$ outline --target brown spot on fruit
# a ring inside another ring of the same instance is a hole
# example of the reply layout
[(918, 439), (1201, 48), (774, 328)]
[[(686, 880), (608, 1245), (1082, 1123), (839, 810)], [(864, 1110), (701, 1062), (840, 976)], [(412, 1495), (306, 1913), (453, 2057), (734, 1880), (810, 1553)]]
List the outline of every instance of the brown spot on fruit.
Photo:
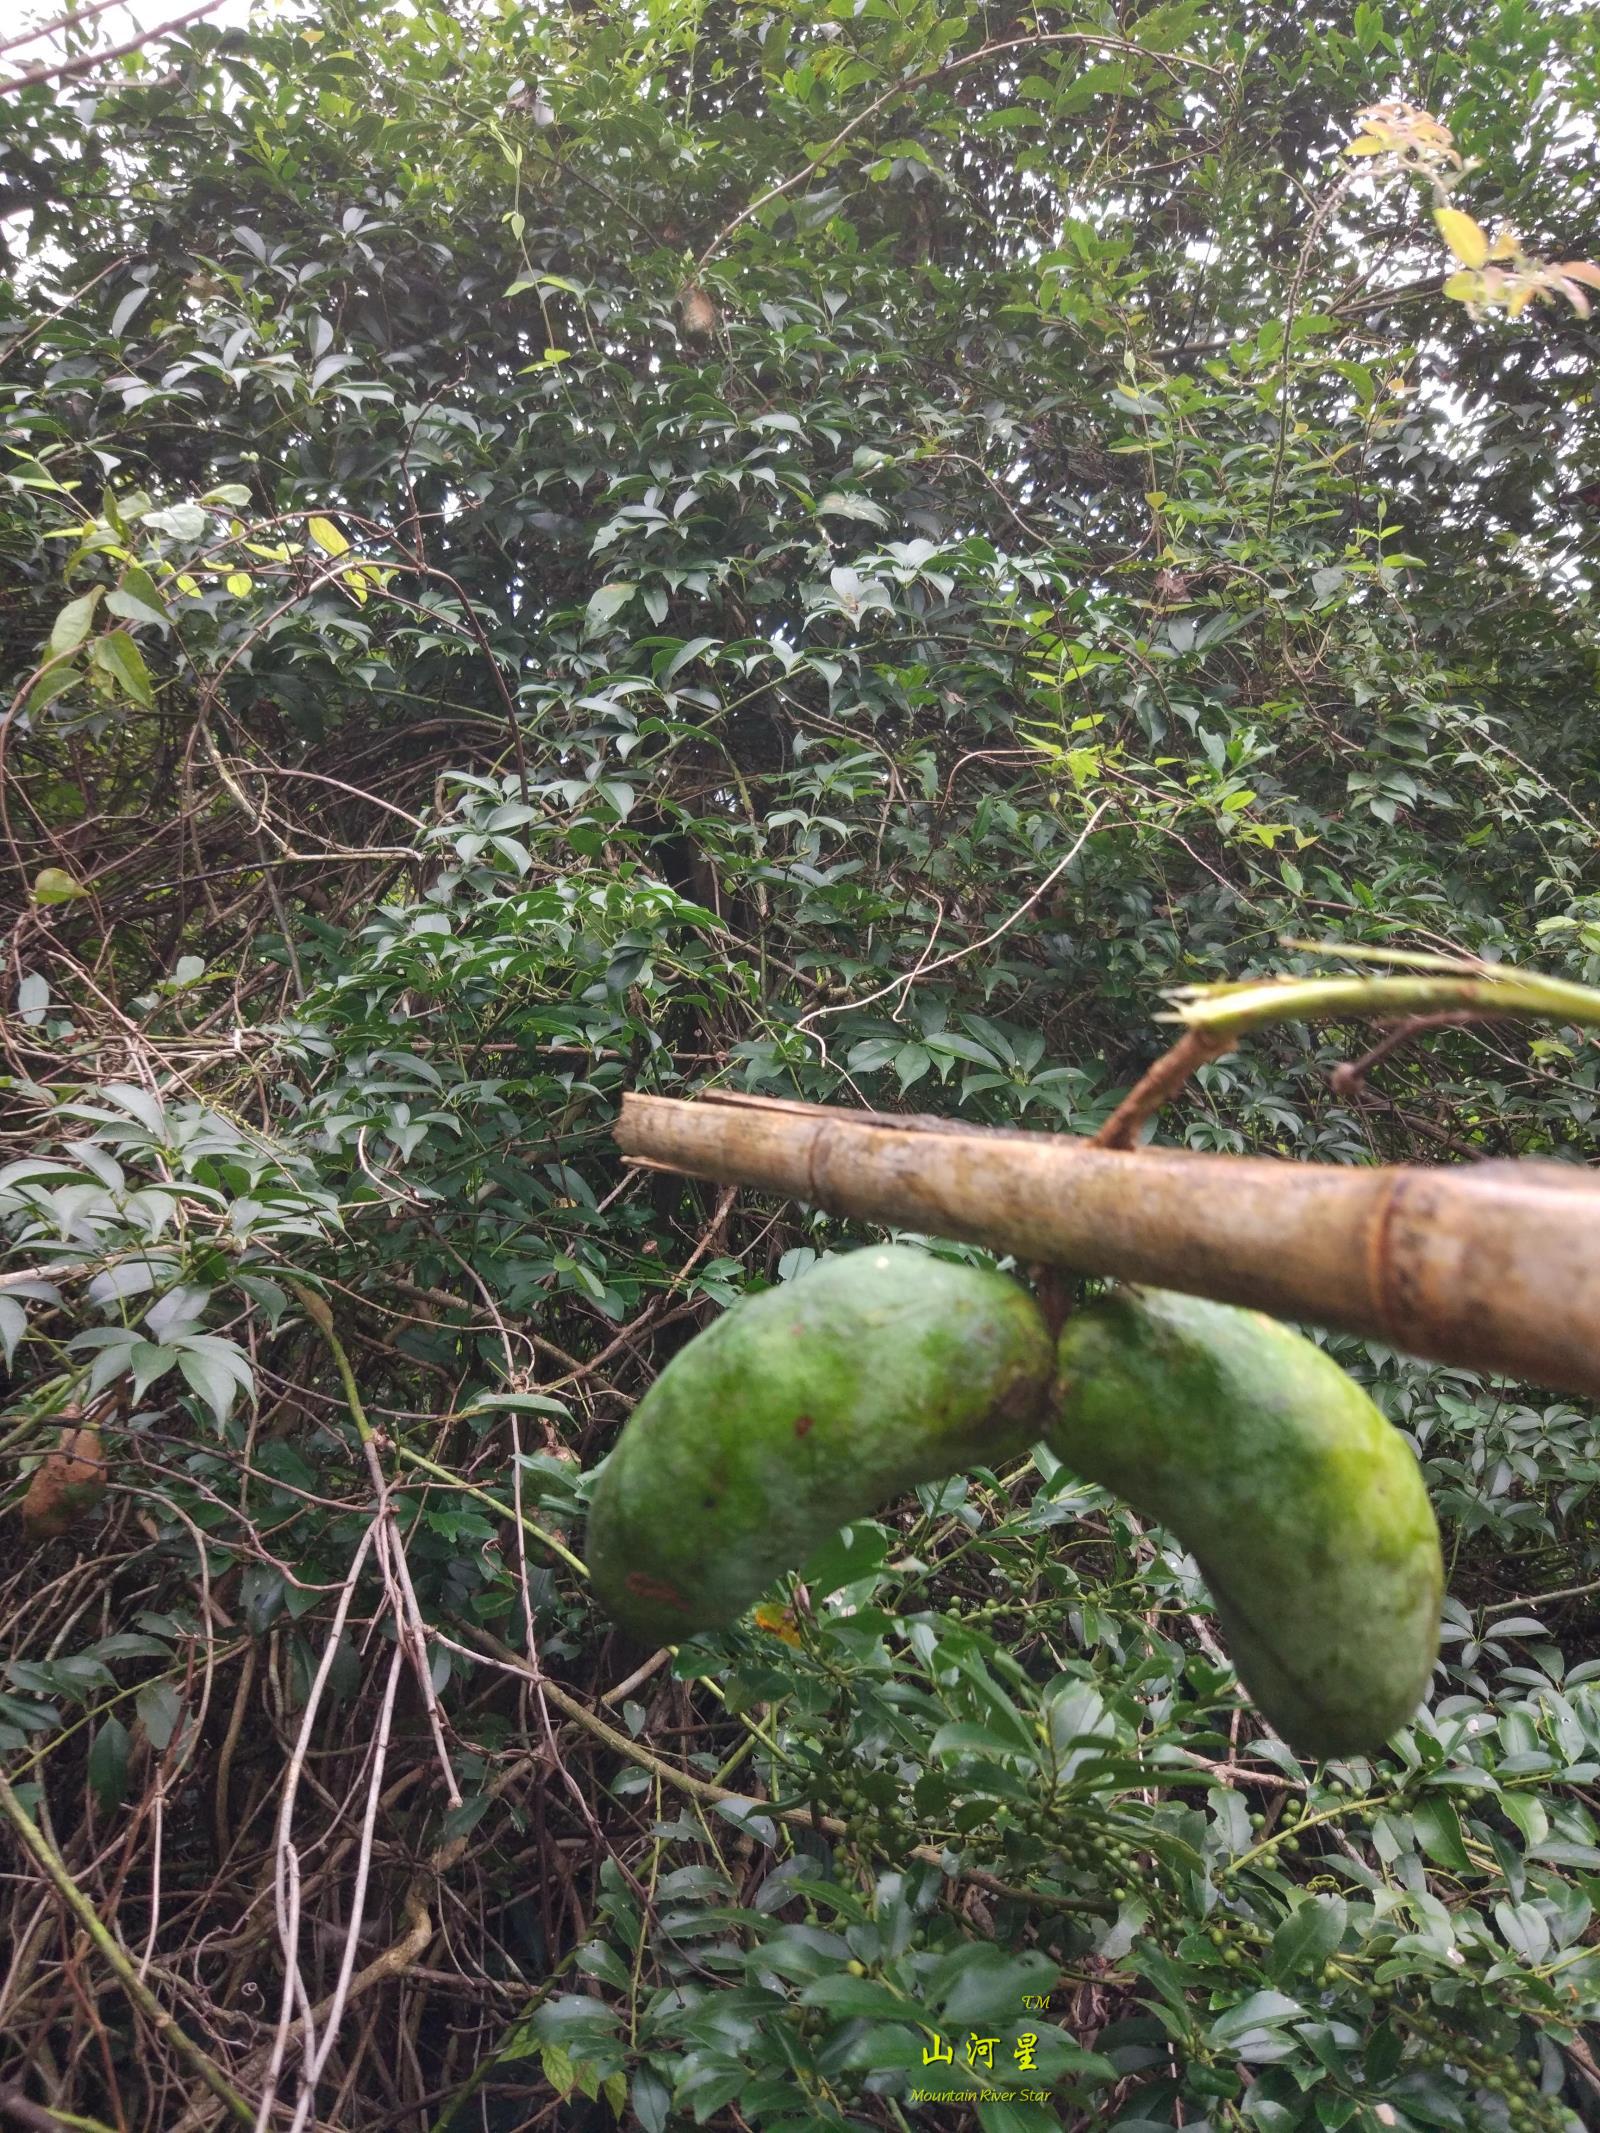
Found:
[(814, 1426), (814, 1418), (808, 1414), (803, 1414), (795, 1418), (793, 1425), (793, 1432), (796, 1438), (804, 1438)]
[(679, 1592), (670, 1584), (639, 1571), (632, 1571), (625, 1578), (626, 1589), (635, 1597), (648, 1602), (664, 1605), (683, 1611), (687, 1609), (687, 1603)]

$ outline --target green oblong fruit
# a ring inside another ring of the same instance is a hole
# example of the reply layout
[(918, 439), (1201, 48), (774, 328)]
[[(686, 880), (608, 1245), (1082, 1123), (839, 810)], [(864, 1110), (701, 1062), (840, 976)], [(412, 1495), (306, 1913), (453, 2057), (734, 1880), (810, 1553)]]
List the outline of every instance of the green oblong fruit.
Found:
[(909, 1247), (884, 1246), (829, 1259), (795, 1281), (739, 1304), (676, 1355), (634, 1411), (596, 1484), (590, 1507), (587, 1556), (595, 1597), (617, 1621), (639, 1635), (667, 1642), (732, 1622), (787, 1569), (798, 1567), (829, 1533), (912, 1487), (1025, 1449), (1040, 1438), (1055, 1361), (1051, 1339), (1031, 1295), (1006, 1277), (937, 1259)]
[(1168, 1527), (1193, 1553), (1208, 1584), (1239, 1676), (1262, 1712), (1293, 1748), (1317, 1756), (1374, 1750), (1412, 1716), (1427, 1687), (1437, 1651), (1443, 1574), (1437, 1527), (1415, 1456), (1361, 1389), (1318, 1347), (1264, 1315), (1167, 1292), (1125, 1288), (1071, 1317), (1060, 1339), (1059, 1408), (1046, 1440), (1065, 1463)]

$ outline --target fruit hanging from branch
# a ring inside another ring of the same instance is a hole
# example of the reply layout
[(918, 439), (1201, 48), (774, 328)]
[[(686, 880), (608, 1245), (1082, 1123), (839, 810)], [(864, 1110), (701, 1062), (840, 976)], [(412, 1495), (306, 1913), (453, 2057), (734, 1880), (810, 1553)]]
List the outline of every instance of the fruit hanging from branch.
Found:
[(1437, 1653), (1442, 1567), (1437, 1529), (1413, 1454), (1364, 1394), (1317, 1346), (1264, 1315), (1151, 1290), (1122, 1289), (1069, 1318), (1057, 1351), (1034, 1299), (1013, 1281), (897, 1246), (848, 1253), (737, 1307), (678, 1353), (635, 1411), (597, 1481), (591, 1509), (588, 1561), (597, 1597), (619, 1623), (657, 1641), (728, 1625), (833, 1531), (921, 1484), (1017, 1455), (1042, 1438), (1074, 1469), (1169, 1525), (1200, 1562), (1241, 1677), (1266, 1717), (1297, 1750), (1318, 1755), (1376, 1749), (1417, 1707)]
[(594, 1490), (587, 1555), (595, 1593), (613, 1617), (638, 1634), (662, 1641), (729, 1624), (835, 1530), (923, 1483), (1020, 1453), (1037, 1440), (1055, 1366), (1053, 1344), (1031, 1296), (1005, 1277), (936, 1259), (906, 1246), (887, 1246), (840, 1256), (731, 1310), (675, 1356), (634, 1411)]

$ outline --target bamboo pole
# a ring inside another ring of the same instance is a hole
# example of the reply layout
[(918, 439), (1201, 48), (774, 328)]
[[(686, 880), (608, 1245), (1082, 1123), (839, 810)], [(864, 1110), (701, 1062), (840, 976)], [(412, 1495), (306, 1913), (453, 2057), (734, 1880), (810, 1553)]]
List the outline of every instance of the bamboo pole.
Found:
[(945, 1120), (849, 1111), (717, 1090), (691, 1101), (625, 1094), (616, 1139), (626, 1155), (651, 1166), (772, 1191), (845, 1216), (961, 1240), (1083, 1273), (1154, 1284), (1367, 1335), (1419, 1356), (1600, 1398), (1600, 1176), (1573, 1165), (1497, 1160), (1458, 1168), (1350, 1168), (1149, 1148), (1130, 1153), (1096, 1148), (1072, 1136), (964, 1127)]

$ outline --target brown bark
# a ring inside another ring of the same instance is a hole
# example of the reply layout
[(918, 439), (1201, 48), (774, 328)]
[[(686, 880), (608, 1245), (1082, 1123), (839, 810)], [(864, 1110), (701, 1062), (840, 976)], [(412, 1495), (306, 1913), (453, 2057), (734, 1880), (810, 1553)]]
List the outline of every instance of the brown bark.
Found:
[(616, 1138), (628, 1156), (697, 1176), (773, 1191), (837, 1213), (968, 1241), (1073, 1271), (1159, 1285), (1366, 1335), (1420, 1356), (1600, 1397), (1600, 1178), (1577, 1165), (1491, 1161), (1458, 1168), (1328, 1166), (1160, 1149), (1113, 1152), (1069, 1136), (968, 1128), (943, 1120), (853, 1112), (713, 1090), (696, 1102), (627, 1094)]
[(1222, 1055), (1234, 1045), (1231, 1037), (1190, 1029), (1146, 1071), (1092, 1139), (1092, 1145), (1103, 1149), (1126, 1150), (1137, 1148), (1144, 1125), (1183, 1088), (1193, 1071)]

